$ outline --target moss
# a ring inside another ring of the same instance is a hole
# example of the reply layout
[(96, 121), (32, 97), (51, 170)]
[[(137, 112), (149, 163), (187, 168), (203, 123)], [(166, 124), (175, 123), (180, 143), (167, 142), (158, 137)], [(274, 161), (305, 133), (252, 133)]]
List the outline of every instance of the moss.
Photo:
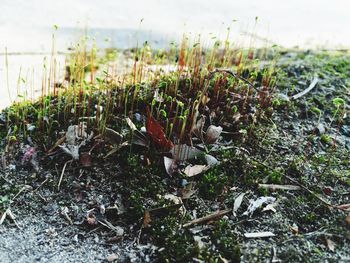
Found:
[(280, 184), (282, 181), (283, 175), (284, 174), (276, 170), (269, 172), (269, 180), (271, 183)]
[(193, 238), (187, 230), (183, 229), (179, 229), (177, 217), (173, 216), (169, 216), (167, 217), (153, 222), (151, 227), (150, 234), (156, 246), (160, 247), (156, 252), (159, 262), (191, 262), (193, 257), (196, 257), (199, 253), (199, 249), (195, 245)]
[(332, 139), (329, 135), (325, 134), (322, 134), (321, 137), (321, 141), (326, 144), (329, 145), (333, 144), (332, 143)]
[(307, 214), (303, 217), (303, 221), (307, 223), (313, 223), (317, 220), (317, 216), (315, 212), (311, 212)]
[(218, 168), (214, 168), (206, 172), (201, 179), (201, 180), (199, 184), (199, 192), (202, 197), (208, 199), (215, 199), (223, 193), (224, 188), (228, 183), (228, 177), (222, 169), (222, 167)]
[(215, 226), (212, 236), (212, 240), (223, 257), (232, 261), (233, 262), (240, 262), (241, 252), (240, 244), (238, 242), (238, 237), (235, 235), (231, 225), (230, 225), (229, 221), (225, 219), (222, 219), (216, 223)]

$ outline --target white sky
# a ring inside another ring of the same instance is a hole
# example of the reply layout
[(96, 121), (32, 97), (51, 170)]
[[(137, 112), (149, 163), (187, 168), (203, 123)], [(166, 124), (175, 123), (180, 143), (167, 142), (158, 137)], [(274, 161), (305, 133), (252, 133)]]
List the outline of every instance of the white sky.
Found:
[(75, 27), (79, 24), (83, 26), (105, 28), (124, 28), (137, 29), (141, 18), (145, 18), (141, 28), (168, 34), (176, 34), (180, 35), (185, 31), (190, 31), (194, 33), (202, 32), (204, 36), (210, 32), (223, 35), (226, 27), (230, 25), (233, 19), (239, 20), (231, 26), (236, 30), (247, 31), (252, 31), (255, 17), (260, 17), (256, 32), (260, 35), (267, 37), (284, 46), (309, 46), (318, 44), (332, 46), (338, 45), (350, 46), (350, 1), (346, 0), (213, 0), (177, 0), (173, 1), (165, 0), (32, 0), (0, 0), (0, 48), (7, 46), (13, 49), (37, 48), (46, 49), (50, 44), (44, 43), (51, 38), (48, 30), (45, 34), (39, 30), (46, 28), (51, 28), (55, 24), (61, 28), (68, 27)]
[[(56, 34), (56, 43), (59, 50), (64, 51), (72, 40), (65, 28), (85, 27), (105, 29), (126, 29), (137, 30), (140, 26), (140, 19), (144, 18), (140, 29), (171, 37), (180, 37), (184, 32), (201, 33), (204, 40), (211, 32), (218, 37), (225, 37), (226, 28), (231, 25), (233, 40), (239, 39), (242, 31), (255, 32), (260, 36), (265, 37), (285, 47), (292, 47), (297, 46), (304, 48), (321, 46), (330, 48), (337, 47), (350, 47), (350, 0), (209, 0), (84, 0), (0, 0), (0, 109), (10, 103), (7, 93), (3, 51), (7, 47), (9, 52), (32, 51), (50, 51), (53, 25), (57, 25), (59, 29)], [(15, 92), (20, 66), (23, 72), (27, 72), (35, 67), (39, 75), (43, 57), (38, 56), (9, 56), (9, 80), (11, 91)], [(257, 26), (254, 30), (255, 16), (259, 17)], [(36, 82), (40, 83), (40, 75)], [(238, 20), (232, 24), (233, 19)], [(111, 31), (104, 31), (106, 34)]]

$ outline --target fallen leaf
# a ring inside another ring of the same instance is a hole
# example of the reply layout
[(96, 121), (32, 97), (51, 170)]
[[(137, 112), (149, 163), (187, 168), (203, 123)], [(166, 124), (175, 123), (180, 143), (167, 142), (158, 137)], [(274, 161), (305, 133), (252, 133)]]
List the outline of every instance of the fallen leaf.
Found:
[(259, 238), (274, 237), (275, 235), (274, 233), (267, 231), (265, 232), (258, 232), (248, 233), (244, 233), (244, 236), (247, 238)]
[(293, 225), (289, 227), (293, 234), (295, 235), (299, 234), (299, 228), (294, 222)]
[(219, 138), (222, 131), (223, 130), (221, 126), (210, 125), (207, 130), (206, 133), (206, 143), (211, 144), (215, 143), (218, 139)]
[(230, 261), (225, 258), (222, 257), (220, 253), (219, 256), (219, 257), (222, 262), (223, 263), (229, 263)]
[(177, 167), (177, 166), (174, 159), (164, 156), (164, 163), (165, 169), (168, 175), (172, 176), (175, 171), (176, 173)]
[(137, 127), (136, 126), (128, 116), (126, 119), (126, 121), (131, 130), (133, 131), (137, 130)]
[(66, 142), (61, 145), (58, 145), (65, 153), (69, 155), (75, 160), (79, 160), (79, 151), (80, 147), (86, 145), (87, 142), (91, 140), (93, 136), (93, 132), (92, 132), (88, 135), (86, 131), (87, 127), (85, 122), (84, 124), (83, 122), (78, 125), (72, 125), (68, 127), (67, 131), (65, 136)]
[(207, 161), (208, 166), (212, 166), (211, 167), (219, 164), (220, 163), (214, 156), (207, 154), (205, 156), (206, 163)]
[(209, 168), (209, 166), (205, 165), (188, 165), (183, 171), (186, 176), (191, 177), (195, 176), (204, 172), (208, 170)]
[(207, 236), (193, 236), (193, 238), (197, 246), (200, 250), (204, 248), (206, 246), (205, 242), (202, 241), (202, 239), (205, 239), (209, 237)]
[(263, 212), (269, 211), (276, 212), (276, 208), (275, 210), (276, 206), (277, 208), (278, 202), (273, 202), (275, 203), (269, 204), (265, 207), (262, 209), (262, 213)]
[(236, 199), (235, 197), (233, 212), (235, 216), (236, 211), (237, 212), (241, 205), (244, 197), (245, 195), (245, 193), (240, 193)]
[(80, 154), (80, 164), (84, 167), (91, 167), (92, 165), (92, 157), (90, 153), (86, 152)]
[(164, 199), (171, 201), (174, 205), (178, 205), (180, 206), (178, 210), (181, 215), (184, 215), (186, 211), (182, 201), (181, 197), (171, 194), (166, 194), (165, 196), (164, 194)]
[(119, 256), (118, 255), (113, 253), (113, 254), (108, 255), (107, 257), (107, 261), (109, 262), (113, 262), (117, 260), (118, 260)]
[(349, 227), (350, 225), (350, 212), (345, 219), (345, 221)]
[(167, 139), (162, 127), (153, 117), (148, 107), (147, 108), (147, 115), (146, 130), (147, 132), (150, 136), (154, 144), (164, 150), (168, 150), (172, 149), (174, 145), (171, 141)]
[(198, 121), (193, 125), (192, 130), (192, 131), (196, 136), (202, 140), (203, 140), (203, 129), (205, 122), (205, 117), (203, 114)]
[(258, 209), (265, 204), (270, 204), (275, 202), (276, 198), (272, 197), (268, 197), (262, 196), (264, 197), (260, 197), (255, 200), (251, 200), (247, 210), (243, 213), (243, 215), (250, 216)]
[(335, 250), (336, 243), (330, 239), (328, 238), (326, 238), (326, 242), (327, 246), (330, 251), (334, 252)]
[(348, 204), (344, 204), (336, 206), (335, 207), (342, 210), (346, 211), (350, 211), (350, 203)]
[(323, 191), (325, 195), (330, 196), (332, 194), (333, 190), (331, 187), (327, 186), (323, 188)]
[(148, 210), (147, 209), (144, 213), (143, 223), (143, 227), (149, 227), (152, 220), (151, 221), (151, 217), (150, 214)]
[(196, 193), (198, 191), (194, 189), (193, 188), (193, 183), (189, 183), (182, 189), (181, 194), (181, 196), (183, 200), (186, 199), (188, 199), (192, 197), (192, 195)]
[(170, 152), (175, 160), (182, 161), (190, 160), (203, 155), (205, 154), (204, 152), (194, 147), (189, 146), (185, 144), (178, 144), (180, 145), (175, 145), (170, 151)]
[(86, 217), (87, 222), (89, 225), (93, 225), (97, 224), (96, 216), (91, 212), (87, 214), (87, 219)]
[(105, 138), (113, 144), (120, 144), (123, 138), (123, 136), (118, 132), (110, 128), (105, 128), (104, 134), (103, 134)]

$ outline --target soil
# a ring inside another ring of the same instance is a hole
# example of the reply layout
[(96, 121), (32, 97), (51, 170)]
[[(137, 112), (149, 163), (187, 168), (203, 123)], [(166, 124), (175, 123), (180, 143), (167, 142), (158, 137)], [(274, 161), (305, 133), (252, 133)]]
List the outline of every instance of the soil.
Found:
[[(0, 171), (0, 212), (11, 211), (15, 219), (8, 215), (0, 227), (0, 262), (7, 262), (243, 262), (350, 262), (349, 208), (336, 206), (350, 203), (350, 111), (350, 58), (347, 53), (311, 52), (294, 52), (289, 51), (281, 54), (276, 66), (279, 71), (277, 87), (273, 99), (273, 114), (260, 122), (240, 131), (239, 141), (223, 133), (217, 148), (213, 147), (209, 153), (221, 163), (201, 174), (190, 178), (180, 175), (168, 176), (165, 170), (162, 158), (149, 158), (150, 154), (137, 146), (126, 147), (107, 158), (93, 155), (91, 166), (74, 161), (67, 164), (68, 156), (59, 155), (38, 164), (22, 163), (24, 144), (16, 146), (14, 152), (7, 157), (7, 166)], [(206, 221), (202, 224), (184, 225), (194, 220), (216, 212), (234, 208), (239, 196), (244, 193), (242, 202), (235, 212), (230, 210), (220, 218)], [(245, 213), (251, 203), (262, 197), (271, 198), (270, 206), (266, 203), (250, 213)], [(300, 98), (293, 100), (292, 96), (306, 89), (316, 75), (319, 80), (315, 88)], [(293, 185), (299, 190), (263, 189), (260, 184)], [(246, 233), (273, 232), (272, 237), (246, 238)], [(184, 199), (184, 193), (193, 190), (193, 195), (189, 199)], [(64, 168), (62, 183), (58, 186)]]

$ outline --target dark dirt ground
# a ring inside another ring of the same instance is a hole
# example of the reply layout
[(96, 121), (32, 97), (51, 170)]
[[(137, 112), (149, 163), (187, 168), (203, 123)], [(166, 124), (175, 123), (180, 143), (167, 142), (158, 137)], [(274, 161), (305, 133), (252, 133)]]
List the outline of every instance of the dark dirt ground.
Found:
[[(138, 148), (126, 149), (103, 161), (93, 161), (92, 167), (85, 168), (75, 164), (68, 165), (59, 192), (57, 186), (64, 162), (58, 160), (55, 168), (34, 170), (30, 167), (21, 165), (15, 156), (5, 168), (0, 171), (0, 211), (10, 208), (16, 221), (7, 218), (0, 227), (0, 262), (105, 262), (109, 261), (128, 262), (350, 262), (350, 222), (345, 221), (350, 211), (339, 210), (333, 206), (350, 203), (350, 119), (349, 114), (350, 96), (350, 58), (347, 53), (333, 54), (322, 52), (288, 52), (281, 55), (277, 67), (280, 71), (274, 102), (274, 111), (272, 117), (241, 133), (241, 138), (210, 153), (221, 162), (214, 168), (193, 178), (169, 177), (164, 170), (162, 162), (153, 162), (150, 166), (144, 165), (144, 155)], [(234, 215), (232, 210), (220, 219), (185, 228), (182, 224), (220, 210), (232, 209), (240, 193), (245, 193), (242, 203)], [(264, 212), (260, 207), (250, 215), (244, 215), (251, 201), (263, 196), (274, 197), (278, 202)], [(303, 186), (300, 190), (270, 190), (258, 188), (261, 183)], [(307, 94), (294, 101), (286, 98), (303, 90), (308, 86), (315, 75), (319, 77), (318, 85)], [(196, 192), (188, 199), (182, 198), (183, 206), (176, 205), (178, 194), (188, 189), (190, 184)], [(275, 236), (264, 238), (245, 238), (244, 233), (271, 231)], [(150, 211), (151, 222), (144, 215), (144, 210)], [(166, 209), (150, 210), (166, 206)]]

